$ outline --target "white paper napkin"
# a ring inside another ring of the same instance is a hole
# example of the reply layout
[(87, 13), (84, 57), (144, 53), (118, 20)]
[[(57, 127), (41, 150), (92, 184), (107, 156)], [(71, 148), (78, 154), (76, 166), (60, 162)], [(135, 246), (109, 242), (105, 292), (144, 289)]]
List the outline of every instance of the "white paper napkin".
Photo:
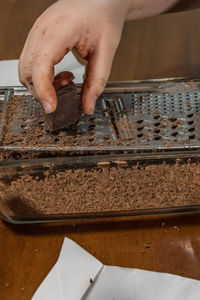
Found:
[[(18, 60), (3, 60), (1, 61), (0, 62), (0, 86), (17, 86), (21, 85), (18, 78)], [(83, 78), (85, 71), (85, 66), (79, 63), (76, 58), (73, 54), (72, 52), (69, 52), (60, 63), (55, 66), (55, 74), (57, 74), (63, 71), (70, 71), (74, 74), (75, 78), (74, 82), (77, 83), (81, 83), (83, 82)]]
[(58, 261), (53, 268), (41, 285), (35, 294), (32, 300), (58, 300), (67, 299), (72, 300), (81, 299), (91, 285), (91, 281), (94, 281), (103, 267), (102, 263), (95, 258), (80, 247), (75, 243), (69, 239), (65, 238)]
[(65, 237), (58, 261), (37, 290), (32, 300), (78, 300), (82, 299), (87, 300), (153, 300), (157, 299), (162, 300), (200, 300), (200, 283), (199, 281), (165, 273), (160, 273), (141, 270), (109, 266), (105, 266), (99, 261), (71, 240)]

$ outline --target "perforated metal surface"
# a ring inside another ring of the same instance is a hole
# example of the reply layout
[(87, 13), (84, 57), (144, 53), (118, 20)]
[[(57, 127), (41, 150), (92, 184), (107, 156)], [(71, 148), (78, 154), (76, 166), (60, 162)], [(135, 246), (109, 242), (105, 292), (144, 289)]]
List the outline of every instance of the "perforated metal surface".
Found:
[[(13, 116), (13, 125), (11, 130), (14, 137), (12, 144), (7, 144), (3, 136), (1, 144), (1, 149), (19, 150), (40, 150), (44, 151), (51, 150), (83, 151), (130, 150), (147, 150), (152, 151), (156, 149), (162, 150), (167, 149), (195, 149), (200, 148), (200, 84), (199, 80), (188, 81), (184, 80), (168, 80), (159, 82), (154, 81), (140, 82), (110, 83), (103, 94), (98, 101), (94, 115), (90, 117), (83, 114), (80, 121), (77, 126), (69, 130), (60, 131), (55, 134), (44, 133), (44, 113), (40, 106), (31, 96), (25, 95), (20, 102)], [(37, 128), (41, 129), (41, 136), (37, 138), (37, 143), (32, 140), (27, 143), (22, 137)], [(4, 103), (4, 117), (8, 118), (9, 97)], [(10, 120), (6, 119), (2, 123), (9, 125)], [(15, 88), (13, 94), (21, 94)], [(0, 92), (1, 99), (4, 91), (3, 88)], [(6, 131), (1, 129), (5, 137)]]
[(104, 98), (102, 100), (110, 113), (115, 129), (116, 136), (123, 140), (135, 142), (137, 148), (156, 148), (175, 147), (180, 148), (188, 146), (199, 146), (199, 126), (200, 120), (199, 116), (200, 102), (200, 92), (192, 92), (172, 93), (139, 93), (127, 95), (117, 95), (116, 97)]

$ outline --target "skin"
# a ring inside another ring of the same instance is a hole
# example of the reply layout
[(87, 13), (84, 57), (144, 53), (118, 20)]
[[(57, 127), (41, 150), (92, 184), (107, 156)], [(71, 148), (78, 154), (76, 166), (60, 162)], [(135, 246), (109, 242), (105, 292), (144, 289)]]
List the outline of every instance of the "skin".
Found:
[(82, 104), (84, 112), (89, 115), (93, 114), (97, 99), (103, 91), (110, 74), (111, 69), (114, 56), (120, 41), (124, 24), (126, 20), (137, 19), (158, 14), (168, 9), (179, 1), (177, 0), (83, 0), (59, 0), (45, 11), (36, 21), (29, 33), (20, 57), (18, 69), (20, 82), (27, 87), (35, 98), (40, 101), (47, 113), (54, 111), (57, 105), (57, 101), (55, 89), (67, 84), (73, 80), (73, 74), (67, 71), (61, 73), (54, 78), (54, 65), (61, 61), (66, 54), (74, 48), (82, 58), (87, 59), (86, 77), (82, 89)]

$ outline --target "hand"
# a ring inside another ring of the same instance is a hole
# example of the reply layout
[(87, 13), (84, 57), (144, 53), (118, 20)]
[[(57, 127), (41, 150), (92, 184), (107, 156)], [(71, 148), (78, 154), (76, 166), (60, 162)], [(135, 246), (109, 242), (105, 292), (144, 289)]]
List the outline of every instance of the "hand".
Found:
[(20, 82), (28, 88), (36, 99), (40, 101), (47, 113), (53, 112), (56, 108), (57, 102), (56, 94), (54, 86), (58, 87), (66, 84), (73, 79), (73, 74), (69, 72), (64, 72), (54, 80), (54, 65), (61, 61), (66, 54), (72, 49), (75, 48), (81, 57), (88, 60), (85, 79), (82, 90), (82, 105), (86, 114), (93, 114), (96, 101), (102, 92), (110, 74), (113, 58), (119, 43), (128, 7), (126, 7), (126, 1), (116, 0), (60, 0), (51, 6), (37, 19), (28, 36), (19, 61), (19, 76)]

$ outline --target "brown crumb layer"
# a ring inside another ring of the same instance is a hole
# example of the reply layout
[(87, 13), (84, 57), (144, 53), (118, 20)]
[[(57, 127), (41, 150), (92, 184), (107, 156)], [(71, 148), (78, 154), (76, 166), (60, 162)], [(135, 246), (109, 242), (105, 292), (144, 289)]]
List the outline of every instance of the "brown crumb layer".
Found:
[(198, 205), (200, 204), (200, 163), (181, 164), (168, 165), (168, 164), (143, 166), (138, 165), (127, 168), (116, 167), (92, 169), (88, 170), (84, 169), (68, 170), (51, 174), (48, 170), (43, 178), (36, 176), (24, 175), (12, 182), (4, 191), (4, 199), (12, 210), (17, 214), (63, 214), (78, 213), (101, 212), (158, 208)]

